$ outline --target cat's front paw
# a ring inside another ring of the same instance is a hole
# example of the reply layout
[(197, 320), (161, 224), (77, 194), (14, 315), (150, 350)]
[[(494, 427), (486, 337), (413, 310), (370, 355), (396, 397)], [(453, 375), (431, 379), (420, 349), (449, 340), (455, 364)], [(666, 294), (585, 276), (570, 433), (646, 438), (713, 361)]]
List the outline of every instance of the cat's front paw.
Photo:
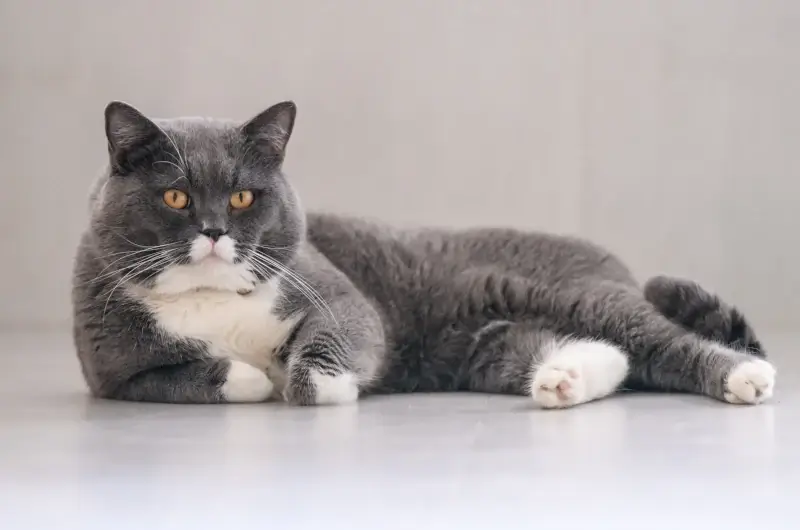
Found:
[(776, 370), (770, 363), (761, 359), (753, 359), (739, 364), (731, 371), (725, 383), (724, 399), (730, 403), (739, 404), (758, 404), (770, 398), (773, 393), (775, 382)]
[(300, 405), (334, 405), (352, 403), (358, 400), (359, 391), (354, 374), (347, 372), (331, 375), (325, 374), (315, 370), (310, 370), (304, 373), (295, 375), (290, 379), (289, 384), (284, 392), (284, 399), (290, 403)]
[(231, 360), (224, 384), (221, 389), (224, 401), (233, 403), (236, 402), (260, 402), (266, 400), (271, 394), (273, 390), (273, 385), (265, 373), (259, 369), (241, 361)]
[(335, 375), (328, 375), (317, 372), (312, 372), (311, 377), (314, 387), (316, 396), (315, 397), (317, 404), (342, 404), (355, 402), (358, 398), (359, 392), (355, 376), (351, 373), (347, 372)]

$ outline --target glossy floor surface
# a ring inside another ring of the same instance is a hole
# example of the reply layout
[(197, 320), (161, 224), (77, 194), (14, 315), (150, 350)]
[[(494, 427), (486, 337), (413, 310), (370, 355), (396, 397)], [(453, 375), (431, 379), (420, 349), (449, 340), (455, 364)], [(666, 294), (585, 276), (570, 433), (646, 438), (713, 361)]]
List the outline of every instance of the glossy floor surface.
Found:
[(189, 528), (251, 529), (264, 528), (353, 529), (574, 529), (767, 529), (800, 527), (800, 362), (792, 353), (800, 347), (800, 338), (768, 341), (779, 369), (777, 393), (772, 403), (756, 407), (732, 406), (695, 396), (626, 394), (565, 411), (536, 411), (525, 398), (481, 395), (425, 395), (370, 398), (350, 407), (300, 409), (278, 404), (222, 406), (177, 406), (97, 401), (87, 397), (67, 335), (4, 335), (0, 344), (0, 529), (128, 529), (145, 530)]

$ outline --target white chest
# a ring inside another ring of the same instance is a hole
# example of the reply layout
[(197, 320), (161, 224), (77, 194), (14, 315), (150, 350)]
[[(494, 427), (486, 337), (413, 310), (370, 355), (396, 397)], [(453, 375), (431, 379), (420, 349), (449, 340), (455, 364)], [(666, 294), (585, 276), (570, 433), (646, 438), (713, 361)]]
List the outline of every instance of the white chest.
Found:
[(164, 331), (179, 337), (206, 341), (211, 355), (237, 359), (265, 370), (270, 367), (273, 353), (288, 337), (300, 317), (282, 320), (276, 312), (276, 303), (279, 298), (277, 282), (258, 285), (250, 294), (242, 295), (229, 291), (205, 289), (175, 294), (149, 294), (141, 298), (152, 313), (158, 324)]

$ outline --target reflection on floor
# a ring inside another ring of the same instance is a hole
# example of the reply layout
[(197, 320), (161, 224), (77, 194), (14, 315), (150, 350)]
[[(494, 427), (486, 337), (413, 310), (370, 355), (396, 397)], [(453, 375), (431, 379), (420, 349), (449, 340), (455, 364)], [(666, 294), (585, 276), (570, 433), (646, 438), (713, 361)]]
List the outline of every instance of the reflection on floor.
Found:
[(0, 528), (120, 529), (203, 528), (448, 529), (579, 528), (583, 529), (796, 528), (800, 486), (800, 361), (791, 353), (800, 346), (800, 339), (778, 338), (767, 342), (779, 367), (777, 394), (770, 404), (754, 407), (732, 406), (695, 396), (628, 394), (564, 411), (536, 411), (525, 398), (463, 394), (372, 397), (352, 407), (299, 409), (277, 404), (222, 406), (175, 406), (96, 401), (87, 398), (68, 335), (6, 335), (0, 341)]

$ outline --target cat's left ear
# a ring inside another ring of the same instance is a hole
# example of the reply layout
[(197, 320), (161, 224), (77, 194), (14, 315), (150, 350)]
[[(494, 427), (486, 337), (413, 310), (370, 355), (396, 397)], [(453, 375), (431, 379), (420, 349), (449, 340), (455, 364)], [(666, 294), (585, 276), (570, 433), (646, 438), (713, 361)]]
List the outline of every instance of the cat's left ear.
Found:
[(242, 132), (267, 158), (275, 159), (279, 162), (283, 160), (286, 147), (291, 136), (296, 115), (296, 105), (289, 100), (272, 106), (242, 126)]

